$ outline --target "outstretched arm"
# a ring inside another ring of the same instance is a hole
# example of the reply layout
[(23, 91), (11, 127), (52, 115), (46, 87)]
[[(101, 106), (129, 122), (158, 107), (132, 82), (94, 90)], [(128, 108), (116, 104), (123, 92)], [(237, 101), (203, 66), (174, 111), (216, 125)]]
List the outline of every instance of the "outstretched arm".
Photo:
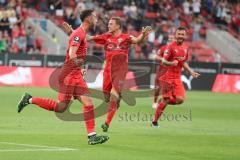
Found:
[(190, 73), (194, 78), (197, 78), (201, 75), (198, 73), (193, 71), (188, 64), (189, 63), (184, 62), (183, 65), (184, 70)]
[(67, 34), (70, 35), (73, 31), (73, 30), (72, 26), (67, 23), (68, 22), (63, 22), (63, 24), (61, 26), (62, 30)]
[(132, 37), (131, 40), (133, 44), (135, 44), (142, 43), (145, 38), (145, 36), (146, 38), (151, 31), (152, 33), (152, 27), (151, 26), (147, 26), (142, 28), (142, 33), (137, 37)]
[(86, 37), (87, 41), (93, 41), (94, 40), (94, 36), (87, 35)]
[[(72, 26), (67, 23), (68, 22), (63, 22), (63, 24), (61, 26), (62, 30), (67, 34), (70, 35), (73, 31), (73, 30)], [(93, 36), (87, 35), (86, 37), (87, 41), (91, 41), (95, 38)]]

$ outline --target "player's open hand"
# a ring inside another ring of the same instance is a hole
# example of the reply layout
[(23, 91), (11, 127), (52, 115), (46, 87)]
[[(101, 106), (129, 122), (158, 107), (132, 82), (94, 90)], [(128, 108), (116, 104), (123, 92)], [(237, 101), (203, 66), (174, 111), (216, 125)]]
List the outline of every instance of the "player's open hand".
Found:
[(142, 27), (142, 33), (145, 37), (146, 36), (153, 31), (152, 27), (150, 26), (144, 26), (146, 27)]
[(65, 33), (70, 34), (73, 30), (72, 26), (67, 23), (68, 22), (63, 22), (61, 26), (62, 29)]
[(196, 72), (192, 72), (191, 75), (194, 77), (192, 78), (197, 78), (201, 75), (200, 74)]

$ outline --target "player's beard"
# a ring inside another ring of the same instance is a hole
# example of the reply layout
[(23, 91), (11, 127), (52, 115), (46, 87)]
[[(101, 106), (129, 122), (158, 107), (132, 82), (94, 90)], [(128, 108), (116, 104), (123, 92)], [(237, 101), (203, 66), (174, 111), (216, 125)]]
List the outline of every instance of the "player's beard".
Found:
[(115, 32), (112, 30), (107, 31), (112, 34)]
[(178, 44), (182, 44), (184, 42), (184, 38), (179, 38), (177, 41)]
[(114, 34), (115, 30), (114, 32), (114, 29), (112, 29), (108, 28), (108, 32), (112, 34)]

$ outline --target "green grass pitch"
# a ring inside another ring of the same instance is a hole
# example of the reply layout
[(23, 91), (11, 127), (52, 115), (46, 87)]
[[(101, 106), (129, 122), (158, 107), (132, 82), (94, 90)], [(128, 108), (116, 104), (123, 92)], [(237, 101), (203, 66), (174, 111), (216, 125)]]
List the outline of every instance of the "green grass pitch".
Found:
[[(24, 109), (22, 113), (18, 114), (16, 106), (22, 94), (26, 91), (36, 96), (52, 98), (56, 98), (56, 92), (46, 88), (0, 87), (0, 160), (77, 160), (91, 160), (95, 159), (102, 160), (120, 160), (124, 159), (135, 160), (152, 160), (150, 159), (178, 160), (240, 160), (240, 97), (236, 94), (220, 94), (208, 92), (196, 92), (192, 91), (187, 93), (187, 99), (185, 103), (179, 106), (169, 106), (165, 111), (165, 118), (160, 120), (160, 128), (150, 128), (150, 118), (154, 111), (151, 107), (152, 98), (145, 98), (137, 99), (137, 105), (134, 107), (129, 107), (123, 102), (112, 124), (108, 133), (110, 140), (106, 143), (101, 145), (91, 146), (87, 144), (85, 127), (83, 122), (68, 122), (59, 120), (53, 112), (49, 112), (31, 105)], [(96, 118), (96, 129), (99, 134), (103, 134), (100, 127), (105, 117)], [(72, 106), (72, 111), (77, 113), (82, 111), (80, 102), (75, 102)], [(95, 105), (99, 102), (94, 101)]]

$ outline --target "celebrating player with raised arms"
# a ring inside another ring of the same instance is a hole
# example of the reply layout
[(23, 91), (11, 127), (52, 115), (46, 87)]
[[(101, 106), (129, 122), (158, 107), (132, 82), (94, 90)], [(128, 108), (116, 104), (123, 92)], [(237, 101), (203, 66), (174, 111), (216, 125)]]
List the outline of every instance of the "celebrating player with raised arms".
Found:
[[(128, 57), (129, 47), (133, 44), (141, 43), (148, 35), (153, 29), (149, 26), (143, 27), (142, 32), (138, 37), (130, 36), (132, 35), (122, 33), (121, 25), (121, 21), (119, 17), (111, 17), (108, 23), (108, 32), (104, 34), (100, 35), (92, 36), (88, 36), (87, 39), (89, 41), (93, 41), (98, 44), (104, 45), (106, 64), (104, 69), (103, 78), (103, 91), (105, 96), (106, 102), (109, 102), (108, 113), (104, 124), (102, 124), (102, 128), (104, 132), (107, 132), (110, 124), (113, 118), (115, 113), (118, 109), (121, 97), (121, 91), (122, 91), (126, 75), (128, 71)], [(64, 32), (71, 32), (70, 26), (66, 22), (63, 26)]]

